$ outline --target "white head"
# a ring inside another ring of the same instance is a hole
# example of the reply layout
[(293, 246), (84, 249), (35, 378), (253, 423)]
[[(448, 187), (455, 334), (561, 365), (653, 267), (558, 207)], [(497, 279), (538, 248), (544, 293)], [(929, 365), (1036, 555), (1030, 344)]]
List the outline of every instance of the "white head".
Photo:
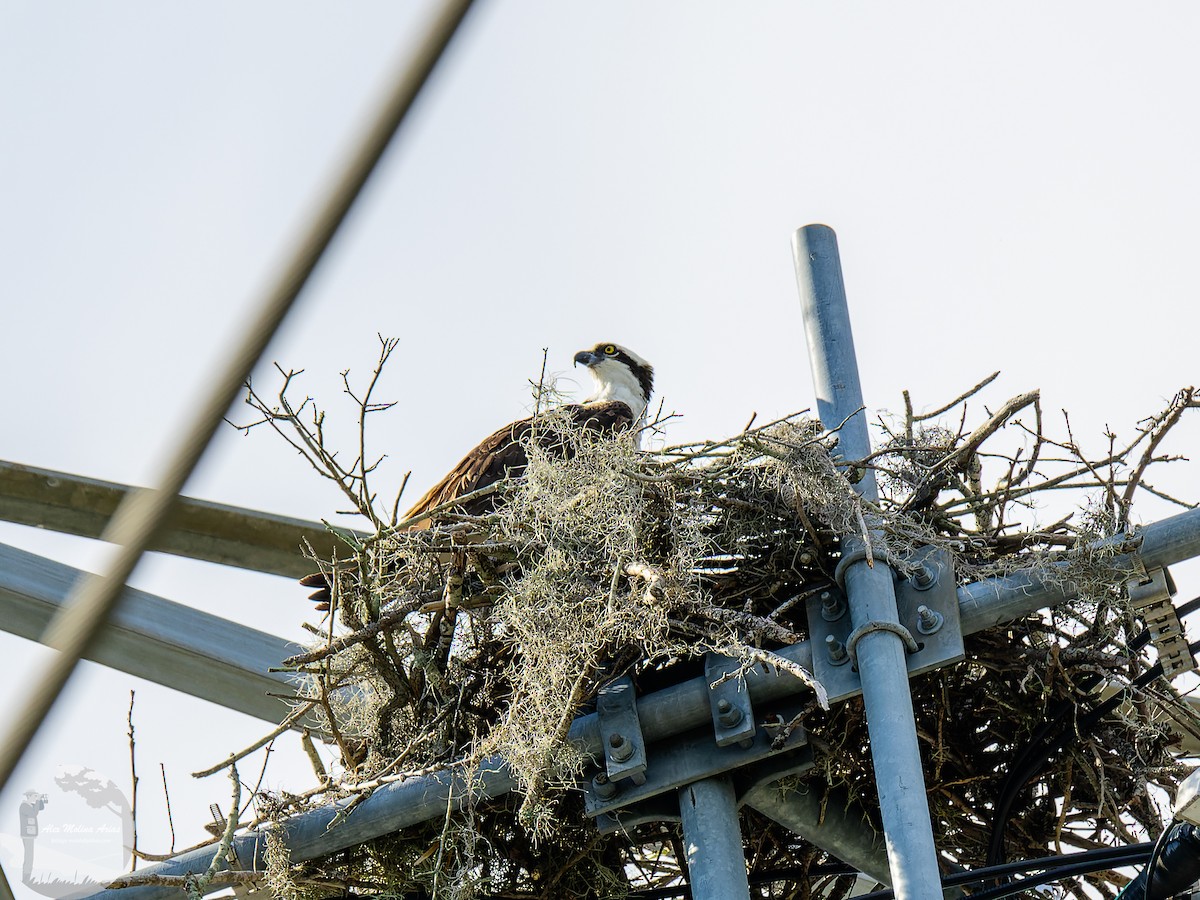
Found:
[(593, 380), (595, 390), (583, 403), (619, 401), (629, 406), (636, 421), (641, 419), (647, 407), (653, 386), (653, 369), (651, 365), (628, 349), (613, 343), (603, 342), (598, 344), (591, 350), (581, 351), (574, 356), (574, 363), (585, 365)]

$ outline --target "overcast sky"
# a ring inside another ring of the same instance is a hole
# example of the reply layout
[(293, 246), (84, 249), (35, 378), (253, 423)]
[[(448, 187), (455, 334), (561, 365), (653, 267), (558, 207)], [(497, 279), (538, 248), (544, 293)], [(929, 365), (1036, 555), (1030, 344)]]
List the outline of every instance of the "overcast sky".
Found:
[[(481, 1), (259, 371), (260, 384), (271, 385), (270, 360), (308, 371), (303, 386), (345, 417), (334, 437), (351, 442), (350, 410), (338, 400), (338, 372), (368, 375), (381, 333), (401, 340), (379, 395), (399, 402), (371, 437), (389, 457), (378, 483), (390, 493), (411, 468), (414, 500), (485, 433), (524, 412), (543, 356), (570, 379), (573, 352), (602, 340), (622, 342), (655, 363), (676, 439), (726, 436), (748, 420), (807, 408), (813, 399), (789, 247), (795, 227), (819, 220), (837, 229), (868, 405), (899, 410), (903, 387), (929, 409), (1000, 368), (988, 404), (1040, 387), (1048, 415), (1068, 407), (1079, 442), (1100, 453), (1106, 425), (1122, 435), (1196, 377), (1200, 158), (1195, 3), (884, 4)], [(0, 458), (119, 482), (142, 483), (180, 425), (403, 57), (430, 4), (411, 2), (6, 3), (0, 4), (0, 290), (6, 399)], [(166, 763), (183, 844), (195, 839), (206, 802), (226, 799), (223, 779), (189, 791), (186, 774), (255, 738), (263, 725), (88, 664), (0, 804), (0, 822), (15, 828), (15, 796), (67, 761), (125, 776), (127, 691), (138, 688), (139, 764), (149, 776)], [(330, 518), (342, 501), (276, 438), (223, 431), (188, 494), (309, 519)], [(298, 640), (305, 593), (283, 580), (155, 557), (135, 573), (138, 586)], [(0, 525), (0, 540), (82, 567), (99, 565), (101, 551), (89, 542)], [(38, 647), (0, 634), (11, 675), (0, 698), (15, 696)], [(1200, 498), (1196, 462), (1155, 481), (1182, 497)], [(149, 799), (142, 842), (162, 850), (161, 820)], [(284, 760), (273, 784), (296, 789), (305, 769)], [(1175, 577), (1188, 598), (1200, 590), (1197, 568), (1180, 565)], [(1192, 423), (1166, 449), (1186, 454), (1200, 435)], [(1174, 511), (1147, 502), (1143, 522)]]

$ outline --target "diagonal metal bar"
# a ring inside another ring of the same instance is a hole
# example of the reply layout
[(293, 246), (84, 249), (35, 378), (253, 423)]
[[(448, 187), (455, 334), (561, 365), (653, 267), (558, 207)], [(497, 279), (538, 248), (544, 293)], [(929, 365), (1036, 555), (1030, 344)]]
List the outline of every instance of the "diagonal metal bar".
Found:
[[(280, 723), (292, 708), (275, 694), (291, 694), (297, 690), (296, 680), (305, 676), (267, 671), (304, 647), (221, 617), (127, 587), (117, 606), (85, 654), (85, 658), (267, 721)], [(60, 610), (71, 586), (88, 573), (16, 548), (0, 544), (0, 629), (31, 640), (41, 640), (52, 617)]]
[[(181, 496), (146, 549), (296, 579), (313, 571), (313, 562), (306, 557), (303, 547), (308, 544), (319, 559), (329, 559), (346, 547), (323, 524)], [(99, 538), (120, 503), (139, 488), (0, 460), (0, 520), (91, 538)], [(367, 535), (346, 529), (347, 533), (363, 539)]]
[[(292, 863), (315, 858), (447, 814), (448, 810), (508, 792), (515, 787), (515, 779), (498, 757), (489, 757), (469, 776), (457, 767), (423, 777), (390, 783), (378, 789), (346, 816), (339, 815), (353, 800), (348, 798), (326, 807), (283, 821), (279, 833), (286, 843)], [(208, 846), (141, 870), (138, 875), (185, 875), (205, 871), (213, 858), (216, 846)], [(232, 848), (244, 868), (266, 871), (266, 829), (243, 833), (233, 839)], [(100, 891), (90, 896), (98, 900), (168, 900), (179, 896), (179, 886), (150, 885)], [(204, 892), (220, 890), (223, 885), (211, 883)], [(219, 865), (221, 872), (229, 867), (223, 860)]]
[(879, 834), (861, 806), (856, 803), (842, 790), (830, 790), (825, 800), (818, 789), (807, 790), (784, 786), (775, 782), (754, 787), (743, 796), (743, 802), (813, 843), (834, 854), (838, 858), (879, 882), (890, 886), (891, 878), (883, 836)]
[(262, 301), (210, 383), (208, 393), (197, 403), (192, 421), (169, 450), (149, 488), (127, 496), (103, 533), (103, 539), (118, 546), (104, 575), (83, 580), (72, 591), (63, 612), (52, 621), (45, 642), (60, 650), (32, 679), (33, 686), (5, 726), (0, 744), (0, 785), (6, 784), (27, 746), (115, 604), (134, 567), (171, 510), (176, 499), (260, 355), (301, 292), (471, 6), (473, 0), (443, 0), (395, 86), (272, 283)]
[[(870, 547), (882, 535), (873, 528), (865, 540), (852, 533), (842, 536), (843, 560), (859, 560), (846, 565), (845, 584), (852, 622), (858, 636), (858, 664), (893, 885), (899, 900), (940, 897), (941, 885), (905, 659), (906, 649), (901, 635), (892, 570), (882, 561), (869, 559)], [(792, 245), (819, 415), (826, 428), (839, 428), (839, 452), (848, 460), (867, 458), (870, 452), (870, 442), (836, 238), (832, 229), (822, 225), (809, 225), (797, 231)], [(867, 502), (878, 497), (873, 469), (867, 469), (854, 487)]]

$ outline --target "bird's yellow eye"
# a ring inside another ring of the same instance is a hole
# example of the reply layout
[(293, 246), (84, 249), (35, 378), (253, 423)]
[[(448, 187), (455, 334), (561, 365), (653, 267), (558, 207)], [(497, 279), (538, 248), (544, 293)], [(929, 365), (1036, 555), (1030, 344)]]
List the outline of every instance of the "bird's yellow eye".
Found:
[(610, 344), (605, 346), (603, 352), (607, 355), (611, 356), (616, 354), (616, 347)]

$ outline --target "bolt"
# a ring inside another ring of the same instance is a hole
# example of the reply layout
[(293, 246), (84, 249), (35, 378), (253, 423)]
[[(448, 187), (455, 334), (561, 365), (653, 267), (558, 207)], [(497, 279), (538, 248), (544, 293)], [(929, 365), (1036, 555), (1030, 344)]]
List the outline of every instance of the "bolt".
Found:
[(919, 590), (927, 590), (933, 586), (937, 581), (937, 574), (935, 570), (930, 567), (922, 565), (913, 573), (910, 580), (915, 588)]
[(823, 620), (831, 622), (840, 619), (844, 614), (846, 610), (846, 606), (842, 601), (840, 596), (829, 591), (825, 591), (820, 594), (821, 609), (821, 613)]
[(595, 794), (602, 799), (608, 799), (614, 796), (617, 792), (617, 785), (609, 779), (608, 775), (604, 772), (599, 772), (592, 778), (592, 787)]
[(617, 762), (627, 762), (633, 755), (634, 751), (634, 747), (632, 743), (620, 733), (615, 732), (609, 735), (610, 757)]
[(743, 714), (741, 710), (732, 706), (728, 699), (722, 698), (717, 701), (718, 721), (723, 728), (733, 728), (740, 724), (743, 719)]
[(944, 622), (944, 617), (938, 612), (924, 605), (917, 607), (917, 628), (920, 633), (927, 635), (931, 635), (939, 631)]
[(834, 665), (841, 665), (845, 663), (849, 660), (849, 655), (844, 645), (833, 635), (828, 635), (825, 640), (829, 661)]
[(806, 550), (801, 552), (798, 559), (799, 563), (804, 566), (810, 566), (815, 562), (815, 558), (814, 554)]

